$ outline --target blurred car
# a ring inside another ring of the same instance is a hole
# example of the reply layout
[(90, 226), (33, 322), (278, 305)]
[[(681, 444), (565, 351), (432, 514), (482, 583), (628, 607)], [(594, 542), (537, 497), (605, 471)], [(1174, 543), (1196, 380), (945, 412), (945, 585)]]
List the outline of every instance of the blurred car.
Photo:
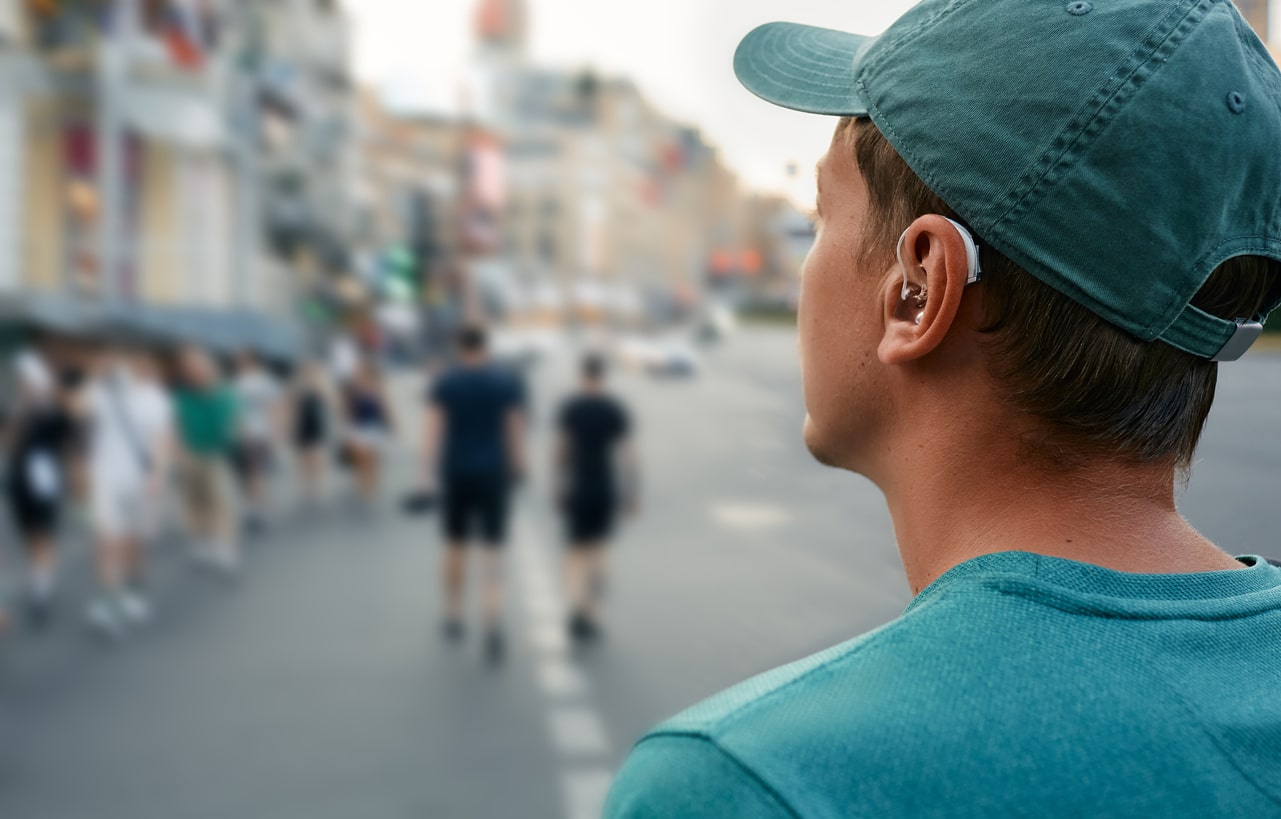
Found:
[(737, 326), (737, 319), (733, 311), (725, 305), (713, 305), (699, 320), (695, 329), (695, 336), (702, 343), (715, 343), (723, 340), (734, 332)]
[(616, 356), (619, 363), (624, 369), (635, 371), (647, 371), (660, 360), (661, 355), (658, 345), (654, 340), (640, 336), (628, 336), (619, 340), (616, 349)]
[(701, 370), (701, 360), (690, 342), (681, 337), (655, 338), (632, 336), (620, 340), (616, 354), (621, 365), (627, 369), (646, 373), (659, 377), (695, 377)]
[(656, 360), (649, 368), (650, 374), (661, 377), (695, 377), (701, 372), (701, 361), (698, 354), (690, 343), (682, 339), (670, 339), (659, 344), (659, 353)]
[(492, 336), (491, 347), (493, 358), (501, 364), (523, 369), (533, 366), (553, 355), (562, 347), (563, 339), (559, 331), (549, 328), (519, 330), (505, 329), (495, 331)]

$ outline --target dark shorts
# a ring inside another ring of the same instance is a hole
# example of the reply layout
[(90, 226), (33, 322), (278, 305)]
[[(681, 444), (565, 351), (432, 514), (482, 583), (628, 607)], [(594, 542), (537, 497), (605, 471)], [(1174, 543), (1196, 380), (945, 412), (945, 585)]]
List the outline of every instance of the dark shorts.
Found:
[(231, 454), (234, 470), (238, 478), (242, 481), (246, 481), (252, 478), (266, 475), (271, 471), (272, 463), (272, 452), (270, 446), (265, 442), (254, 440), (241, 440), (234, 445)]
[(11, 485), (8, 489), (8, 498), (14, 526), (20, 535), (25, 539), (46, 538), (54, 534), (58, 526), (60, 508), (56, 500), (41, 498), (19, 486)]
[(564, 507), (567, 540), (571, 547), (582, 548), (601, 544), (609, 538), (613, 530), (617, 509), (616, 499), (608, 496), (570, 497)]
[(326, 443), (326, 432), (322, 423), (315, 423), (311, 424), (301, 424), (295, 429), (294, 444), (297, 449), (305, 451), (320, 447)]
[(504, 475), (486, 475), (482, 476), (446, 476), (442, 484), (443, 494), (442, 520), (445, 538), (452, 544), (462, 544), (477, 536), (491, 547), (502, 546), (506, 538), (508, 513), (509, 482)]

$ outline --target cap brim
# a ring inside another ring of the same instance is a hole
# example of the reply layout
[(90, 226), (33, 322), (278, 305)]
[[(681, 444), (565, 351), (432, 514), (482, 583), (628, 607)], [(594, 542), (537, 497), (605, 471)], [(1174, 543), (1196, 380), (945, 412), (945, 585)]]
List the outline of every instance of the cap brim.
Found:
[(741, 41), (733, 58), (736, 77), (749, 91), (767, 101), (786, 108), (812, 113), (839, 116), (866, 116), (869, 111), (857, 92), (856, 73), (858, 62), (875, 38), (828, 29), (789, 23), (770, 23), (755, 28)]

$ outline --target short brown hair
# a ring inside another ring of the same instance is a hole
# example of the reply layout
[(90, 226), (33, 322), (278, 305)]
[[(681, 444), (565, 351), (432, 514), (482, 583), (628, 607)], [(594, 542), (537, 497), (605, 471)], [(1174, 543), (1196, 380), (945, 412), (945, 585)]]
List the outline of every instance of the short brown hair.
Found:
[[(1189, 466), (1216, 391), (1217, 365), (1159, 342), (1142, 343), (1028, 273), (979, 238), (984, 275), (981, 290), (986, 321), (983, 329), (989, 375), (1002, 397), (1035, 423), (1025, 448), (1041, 462), (1062, 470), (1101, 456), (1137, 463), (1168, 462), (1182, 469)], [(931, 212), (961, 219), (925, 185), (870, 121), (845, 118), (838, 125), (837, 142), (852, 148), (869, 195), (869, 216), (860, 242), (863, 261), (883, 266), (892, 265), (898, 236), (918, 217)], [(1281, 264), (1260, 256), (1240, 256), (1218, 266), (1192, 304), (1222, 318), (1252, 316), (1276, 299), (1281, 282)]]

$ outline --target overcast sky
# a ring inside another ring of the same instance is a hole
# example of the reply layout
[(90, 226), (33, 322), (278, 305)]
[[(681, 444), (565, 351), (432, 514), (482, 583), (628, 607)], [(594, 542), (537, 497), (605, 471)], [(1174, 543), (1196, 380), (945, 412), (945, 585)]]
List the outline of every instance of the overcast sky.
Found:
[[(784, 169), (789, 162), (799, 163), (801, 180), (787, 190), (798, 199), (810, 198), (812, 165), (825, 149), (835, 122), (827, 118), (786, 111), (761, 102), (740, 87), (732, 75), (732, 54), (741, 36), (759, 23), (780, 19), (872, 34), (879, 33), (911, 4), (911, 0), (859, 0), (837, 3), (830, 0), (530, 0), (530, 53), (535, 62), (569, 68), (592, 66), (607, 74), (631, 76), (656, 107), (679, 120), (698, 126), (751, 187), (783, 191), (787, 185)], [(477, 0), (345, 0), (356, 30), (355, 55), (357, 73), (363, 80), (388, 91), (396, 104), (448, 109), (452, 104), (472, 46), (472, 20)]]

